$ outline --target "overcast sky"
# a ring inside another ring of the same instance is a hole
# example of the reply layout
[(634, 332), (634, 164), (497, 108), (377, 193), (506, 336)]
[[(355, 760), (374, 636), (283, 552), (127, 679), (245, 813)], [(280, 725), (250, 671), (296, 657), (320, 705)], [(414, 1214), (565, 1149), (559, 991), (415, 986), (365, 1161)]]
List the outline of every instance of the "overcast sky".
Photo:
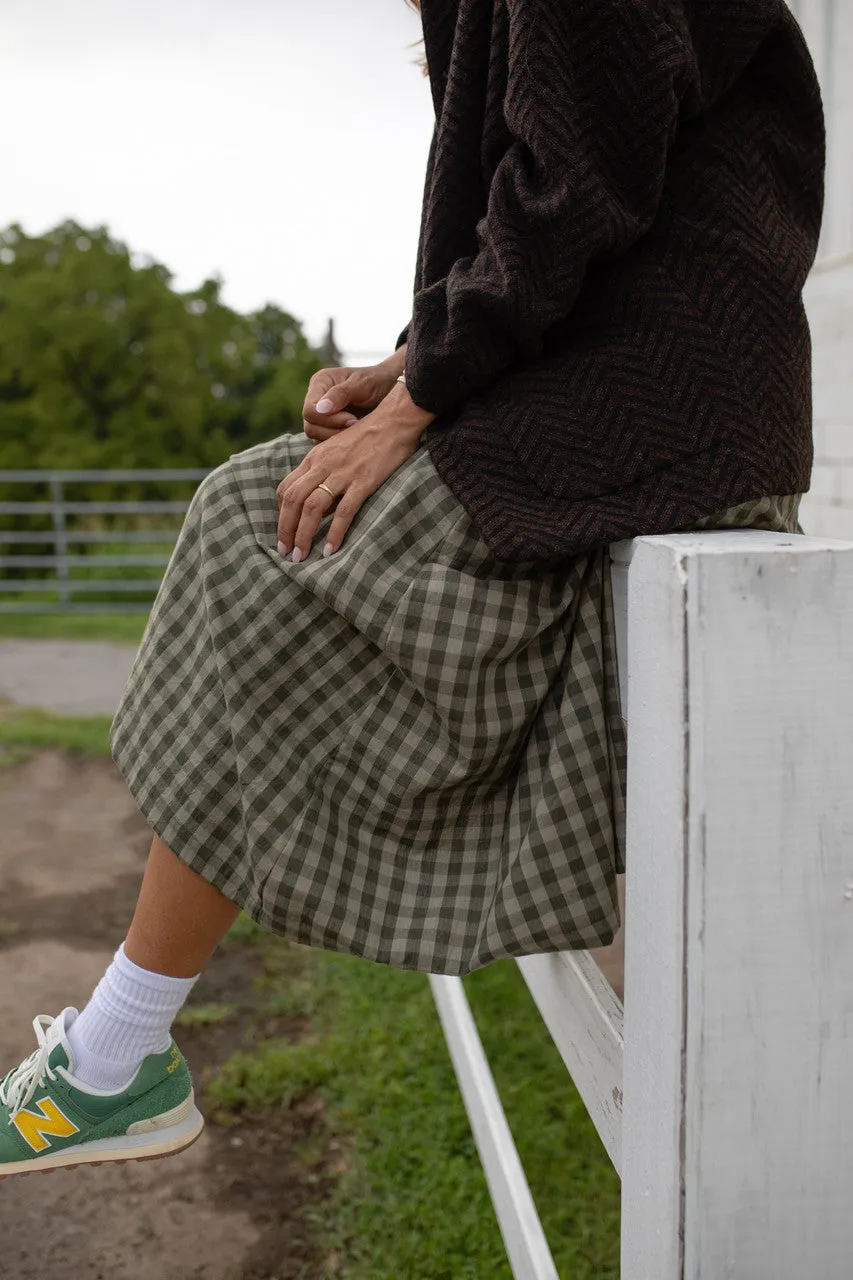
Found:
[(310, 340), (319, 342), (328, 316), (335, 317), (337, 344), (349, 355), (370, 349), (389, 353), (410, 312), (424, 173), (433, 117), (428, 82), (415, 64), (420, 18), (400, 0), (74, 0), (3, 0), (0, 9), (0, 227), (14, 221), (37, 233), (68, 216), (88, 225), (105, 224), (136, 251), (150, 254), (175, 271), (179, 288), (192, 288), (214, 272), (223, 276), (225, 301), (246, 310), (272, 300), (301, 319)]

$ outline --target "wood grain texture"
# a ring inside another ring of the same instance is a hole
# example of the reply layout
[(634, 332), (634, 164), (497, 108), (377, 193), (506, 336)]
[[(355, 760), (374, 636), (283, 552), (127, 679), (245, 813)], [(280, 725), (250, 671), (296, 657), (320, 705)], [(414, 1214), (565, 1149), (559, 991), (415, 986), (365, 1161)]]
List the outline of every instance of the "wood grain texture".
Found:
[(621, 1172), (622, 1106), (623, 1100), (623, 1025), (622, 1006), (596, 964), (587, 952), (526, 956), (517, 962), (545, 1023), (582, 1098), (617, 1172)]
[(853, 545), (762, 532), (652, 538), (638, 544), (630, 569), (629, 677), (630, 682), (628, 836), (622, 1273), (625, 1280), (766, 1280), (819, 1274), (823, 1280), (848, 1280), (853, 1249), (850, 1079), (853, 1075), (853, 748), (853, 674), (849, 638), (853, 624)]
[(679, 1239), (680, 1209), (681, 1065), (683, 978), (682, 910), (684, 885), (683, 834), (684, 731), (683, 720), (685, 578), (677, 551), (660, 546), (658, 539), (642, 539), (632, 549), (629, 582), (628, 671), (630, 691), (627, 841), (626, 909), (624, 1105), (622, 1163), (622, 1274), (625, 1280), (681, 1280)]

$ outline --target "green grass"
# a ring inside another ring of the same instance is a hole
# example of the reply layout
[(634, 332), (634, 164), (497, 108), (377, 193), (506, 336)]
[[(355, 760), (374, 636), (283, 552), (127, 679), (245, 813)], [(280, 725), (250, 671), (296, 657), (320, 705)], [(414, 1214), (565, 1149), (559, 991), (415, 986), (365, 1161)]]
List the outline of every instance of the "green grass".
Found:
[(185, 1006), (177, 1016), (175, 1021), (178, 1026), (186, 1028), (194, 1028), (205, 1027), (225, 1020), (235, 1012), (237, 1008), (235, 1004), (219, 1003), (212, 1003)]
[(252, 942), (269, 939), (270, 934), (242, 911), (228, 932), (228, 939), (239, 942)]
[(121, 613), (98, 614), (0, 614), (0, 638), (66, 638), (86, 640), (104, 640), (136, 646), (140, 641), (147, 619), (147, 614)]
[[(272, 980), (271, 996), (283, 1010), (308, 1014), (312, 1033), (300, 1042), (269, 1041), (232, 1059), (211, 1082), (209, 1097), (223, 1120), (235, 1111), (261, 1112), (290, 1104), (318, 1092), (327, 1102), (329, 1122), (350, 1152), (350, 1169), (340, 1180), (332, 1205), (320, 1214), (327, 1245), (343, 1260), (340, 1276), (359, 1280), (512, 1280), (425, 975), (396, 971), (345, 956), (290, 947), (273, 938), (270, 948), (285, 948), (280, 975)], [(471, 976), (466, 985), (561, 1277), (571, 1280), (616, 1280), (619, 1254), (619, 1181), (514, 964), (501, 962)]]
[(109, 741), (110, 717), (64, 717), (38, 709), (20, 708), (0, 703), (0, 746), (3, 752), (3, 763), (7, 765), (17, 763), (39, 749), (59, 748), (75, 754), (98, 755), (109, 755)]

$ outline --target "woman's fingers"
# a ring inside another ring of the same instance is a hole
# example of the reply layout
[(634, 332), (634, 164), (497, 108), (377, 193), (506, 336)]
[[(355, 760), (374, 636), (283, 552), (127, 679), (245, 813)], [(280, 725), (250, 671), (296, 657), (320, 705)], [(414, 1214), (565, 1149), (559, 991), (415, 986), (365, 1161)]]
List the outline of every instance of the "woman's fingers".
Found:
[[(279, 550), (298, 561), (306, 558), (321, 520), (334, 512), (327, 541), (333, 552), (338, 549), (354, 518), (362, 506), (417, 448), (421, 430), (418, 419), (415, 424), (375, 421), (361, 419), (358, 430), (338, 432), (336, 437), (315, 446), (277, 487), (279, 506), (278, 534)], [(331, 492), (319, 487), (322, 482)]]
[(319, 415), (314, 412), (307, 412), (303, 418), (303, 430), (307, 436), (317, 442), (327, 439), (358, 422), (359, 418), (349, 410), (343, 410)]
[[(319, 473), (312, 474), (308, 471), (292, 483), (279, 485), (278, 490), (280, 506), (278, 526), (278, 543), (285, 548), (282, 554), (290, 554), (299, 549), (297, 560), (305, 558), (309, 551), (318, 526), (335, 504), (335, 498), (319, 485), (321, 480), (334, 489), (333, 485)], [(296, 470), (286, 479), (293, 481)]]
[(289, 488), (295, 484), (302, 482), (305, 478), (314, 468), (315, 459), (313, 455), (315, 450), (311, 450), (303, 459), (290, 473), (281, 480), (276, 489), (276, 495), (280, 511), (281, 509), (284, 495)]
[(331, 438), (336, 435), (347, 426), (353, 425), (355, 420), (338, 427), (319, 426), (305, 419), (303, 421), (303, 429), (305, 434), (317, 444)]
[[(304, 500), (293, 540), (292, 553), (298, 560), (306, 558), (310, 550), (319, 525), (334, 507), (338, 499), (336, 487), (333, 480), (328, 478), (323, 481), (335, 494), (334, 498), (325, 488), (316, 487)], [(282, 539), (285, 546), (289, 545), (286, 539)]]
[(338, 501), (334, 511), (334, 516), (327, 535), (326, 546), (331, 548), (330, 554), (339, 548), (355, 516), (371, 493), (371, 490), (360, 490), (352, 484)]
[[(357, 392), (357, 375), (349, 368), (322, 370), (311, 378), (303, 407), (303, 420), (305, 432), (310, 438), (318, 440), (328, 438), (327, 434), (315, 434), (315, 428), (328, 434), (329, 428), (338, 430), (351, 425), (359, 418), (345, 407)], [(318, 410), (318, 405), (324, 405), (323, 410)]]

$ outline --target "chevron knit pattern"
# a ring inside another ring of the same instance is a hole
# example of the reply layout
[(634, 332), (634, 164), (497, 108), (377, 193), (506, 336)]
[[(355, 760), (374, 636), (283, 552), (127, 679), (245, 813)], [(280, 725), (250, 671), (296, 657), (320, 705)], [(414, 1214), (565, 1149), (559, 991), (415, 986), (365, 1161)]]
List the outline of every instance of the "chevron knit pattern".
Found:
[(802, 33), (783, 0), (422, 0), (422, 18), (436, 122), (428, 156), (412, 315), (396, 344), (408, 341), (405, 376), (414, 402), (439, 415), (424, 437), (432, 460), (495, 554), (511, 561), (554, 561), (622, 537), (670, 531), (745, 500), (807, 491), (812, 467), (810, 338), (801, 292), (816, 253), (823, 208), (825, 140), (821, 95)]

